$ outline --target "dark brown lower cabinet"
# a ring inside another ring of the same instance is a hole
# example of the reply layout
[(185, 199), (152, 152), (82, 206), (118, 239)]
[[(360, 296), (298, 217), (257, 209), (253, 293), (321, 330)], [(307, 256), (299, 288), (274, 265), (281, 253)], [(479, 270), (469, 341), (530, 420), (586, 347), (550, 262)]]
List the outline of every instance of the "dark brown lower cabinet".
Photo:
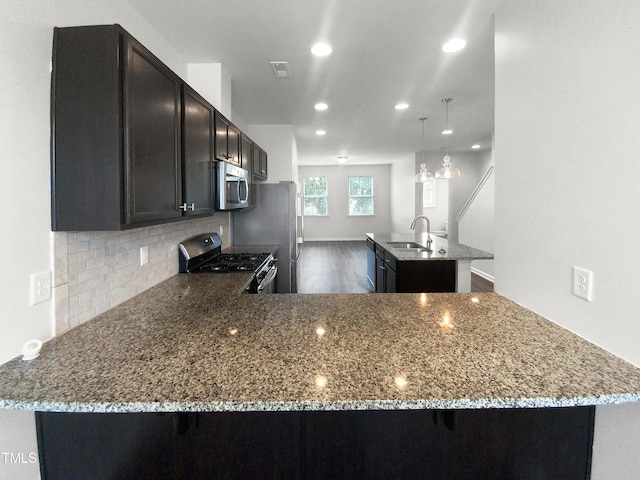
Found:
[(247, 412), (152, 414), (36, 413), (42, 479), (171, 479), (178, 478), (201, 479), (468, 479), (480, 480), (589, 479), (595, 407), (537, 409), (437, 410), (307, 412)]
[(410, 293), (433, 292), (456, 292), (456, 260), (399, 260), (387, 250), (375, 244), (375, 255), (370, 254), (368, 262), (375, 263), (375, 282), (375, 292), (380, 293)]

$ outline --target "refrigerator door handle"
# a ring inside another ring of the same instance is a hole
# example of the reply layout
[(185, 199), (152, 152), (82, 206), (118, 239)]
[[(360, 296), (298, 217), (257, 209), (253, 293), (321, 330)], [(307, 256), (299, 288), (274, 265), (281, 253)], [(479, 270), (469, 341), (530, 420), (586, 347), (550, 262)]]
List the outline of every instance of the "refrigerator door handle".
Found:
[[(291, 259), (291, 263), (297, 263), (302, 253), (304, 247), (304, 243), (303, 242), (299, 242), (300, 247), (299, 247), (297, 256), (296, 257)], [(297, 239), (296, 237), (296, 241), (297, 243)]]

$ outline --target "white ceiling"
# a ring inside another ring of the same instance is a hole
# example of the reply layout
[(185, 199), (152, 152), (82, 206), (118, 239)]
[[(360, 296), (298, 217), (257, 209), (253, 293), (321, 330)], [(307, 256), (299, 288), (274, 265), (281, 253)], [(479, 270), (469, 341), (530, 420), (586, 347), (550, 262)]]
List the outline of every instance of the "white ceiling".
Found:
[[(469, 151), (472, 144), (478, 142), (489, 148), (493, 126), (494, 84), (494, 39), (493, 14), (498, 0), (178, 0), (127, 0), (151, 25), (156, 28), (188, 63), (221, 63), (232, 78), (232, 109), (246, 124), (292, 124), (296, 138), (299, 164), (335, 164), (337, 156), (348, 155), (350, 163), (391, 163), (423, 149), (422, 117), (429, 117), (424, 125), (424, 150), (442, 150), (444, 142), (441, 132), (445, 124), (445, 107), (440, 99), (451, 96), (450, 125), (455, 133), (448, 139), (450, 151)], [(468, 46), (460, 52), (449, 54), (441, 52), (442, 43), (455, 36), (465, 38)], [(275, 79), (269, 61), (287, 61), (292, 74), (292, 79)], [(310, 52), (311, 44), (321, 40), (331, 44), (334, 53), (327, 57), (314, 57)], [(323, 112), (314, 111), (314, 103), (325, 101), (330, 108)], [(400, 101), (408, 102), (409, 109), (397, 112), (393, 106)], [(315, 136), (316, 129), (327, 130), (324, 137)]]

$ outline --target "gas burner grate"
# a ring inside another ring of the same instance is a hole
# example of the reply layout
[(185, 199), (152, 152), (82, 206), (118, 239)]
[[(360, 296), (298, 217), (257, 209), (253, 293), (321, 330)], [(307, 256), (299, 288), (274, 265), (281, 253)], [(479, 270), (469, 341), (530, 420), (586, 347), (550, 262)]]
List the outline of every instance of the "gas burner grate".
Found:
[(216, 256), (208, 262), (198, 267), (195, 271), (200, 273), (207, 272), (221, 273), (234, 272), (252, 272), (258, 269), (263, 262), (271, 254), (265, 253), (224, 253)]

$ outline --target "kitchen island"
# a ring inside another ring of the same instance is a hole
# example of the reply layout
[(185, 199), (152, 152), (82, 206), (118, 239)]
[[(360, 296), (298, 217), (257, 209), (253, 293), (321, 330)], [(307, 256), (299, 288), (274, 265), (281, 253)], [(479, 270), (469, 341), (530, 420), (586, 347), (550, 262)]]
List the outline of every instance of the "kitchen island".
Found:
[[(469, 293), (471, 289), (471, 262), (475, 260), (482, 260), (493, 259), (493, 254), (431, 234), (416, 232), (407, 233), (366, 233), (366, 238), (370, 248), (373, 243), (374, 254), (380, 257), (383, 263), (378, 262), (376, 268), (377, 282), (370, 278), (379, 293), (389, 289), (379, 288), (378, 282), (385, 282), (385, 278), (380, 276), (379, 268), (387, 269), (391, 268), (394, 276), (397, 272), (395, 266), (405, 270), (404, 288), (399, 288), (397, 291), (411, 292), (420, 292), (424, 291), (441, 292), (454, 291), (458, 293)], [(371, 253), (368, 262), (368, 271), (370, 276), (372, 271), (371, 264)], [(440, 280), (429, 281), (429, 276), (440, 276)]]
[[(588, 452), (582, 443), (577, 449), (590, 455), (593, 405), (640, 401), (640, 370), (498, 294), (394, 294), (242, 295), (251, 274), (179, 274), (44, 345), (39, 357), (29, 362), (16, 358), (0, 367), (0, 407), (62, 413), (39, 413), (40, 438), (46, 438), (47, 426), (54, 420), (101, 431), (95, 424), (112, 417), (92, 413), (136, 413), (131, 418), (170, 423), (180, 433), (199, 423), (201, 431), (221, 432), (215, 418), (224, 419), (231, 432), (248, 423), (279, 438), (301, 438), (286, 455), (272, 452), (267, 455), (285, 459), (294, 451), (308, 459), (320, 455), (313, 440), (339, 437), (328, 450), (332, 452), (347, 437), (370, 438), (392, 429), (396, 438), (416, 439), (405, 427), (425, 424), (415, 435), (466, 447), (482, 433), (495, 448), (505, 448), (510, 458), (529, 451), (509, 435), (541, 436), (542, 449), (566, 448), (565, 439), (555, 440), (540, 426), (555, 425), (555, 429), (588, 442)], [(476, 432), (455, 440), (426, 427), (424, 412), (446, 431)], [(137, 423), (117, 414), (112, 419), (126, 429)], [(517, 425), (518, 432), (508, 434), (506, 425)], [(509, 449), (511, 444), (523, 447), (516, 455)], [(197, 420), (190, 415), (217, 411)], [(367, 455), (377, 458), (377, 446)], [(446, 465), (465, 463), (455, 458)], [(374, 424), (383, 429), (373, 435)], [(319, 468), (317, 478), (328, 472)], [(494, 424), (494, 416), (506, 415)], [(586, 461), (578, 454), (576, 464)], [(61, 459), (68, 467), (70, 456)], [(172, 413), (169, 417), (150, 412)]]

